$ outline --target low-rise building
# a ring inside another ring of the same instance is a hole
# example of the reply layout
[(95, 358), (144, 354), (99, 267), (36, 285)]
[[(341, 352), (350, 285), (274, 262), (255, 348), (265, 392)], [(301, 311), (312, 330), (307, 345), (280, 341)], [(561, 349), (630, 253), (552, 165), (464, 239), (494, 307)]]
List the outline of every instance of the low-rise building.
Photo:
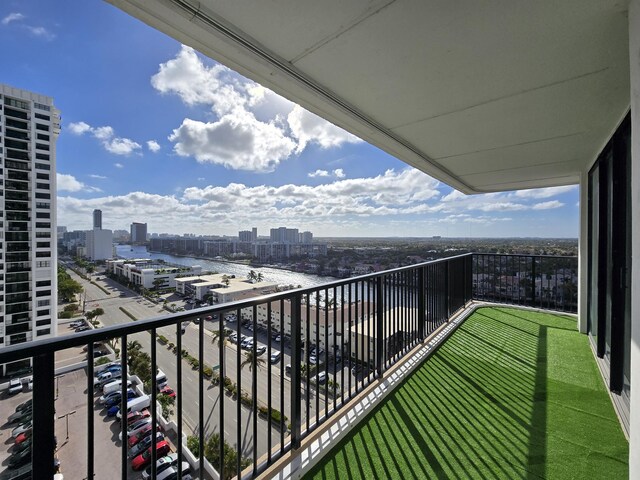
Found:
[(199, 275), (202, 271), (202, 266), (188, 266), (157, 262), (150, 259), (119, 259), (107, 261), (107, 271), (114, 273), (114, 274), (125, 278), (134, 285), (138, 285), (147, 289), (158, 288), (176, 288), (176, 279), (181, 276), (192, 275)]
[(185, 296), (191, 296), (196, 299), (204, 301), (209, 294), (213, 303), (225, 303), (263, 295), (277, 291), (277, 284), (269, 282), (253, 282), (247, 279), (239, 279), (234, 276), (219, 274), (193, 276), (180, 278), (176, 280), (176, 292)]

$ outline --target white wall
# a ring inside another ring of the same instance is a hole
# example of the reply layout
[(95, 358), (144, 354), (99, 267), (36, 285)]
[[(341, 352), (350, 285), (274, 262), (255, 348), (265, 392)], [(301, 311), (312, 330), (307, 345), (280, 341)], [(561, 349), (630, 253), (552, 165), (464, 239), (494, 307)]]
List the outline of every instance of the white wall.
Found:
[(640, 130), (640, 0), (629, 0), (629, 46), (630, 68), (632, 138), (631, 193), (632, 215), (632, 242), (631, 329), (631, 382), (629, 479), (640, 479)]
[(578, 274), (579, 278), (578, 287), (578, 328), (581, 333), (587, 333), (587, 319), (588, 305), (587, 301), (588, 295), (588, 233), (588, 172), (584, 171), (581, 175), (580, 184), (580, 195), (579, 220), (580, 224), (579, 233), (579, 237), (578, 262), (579, 270)]

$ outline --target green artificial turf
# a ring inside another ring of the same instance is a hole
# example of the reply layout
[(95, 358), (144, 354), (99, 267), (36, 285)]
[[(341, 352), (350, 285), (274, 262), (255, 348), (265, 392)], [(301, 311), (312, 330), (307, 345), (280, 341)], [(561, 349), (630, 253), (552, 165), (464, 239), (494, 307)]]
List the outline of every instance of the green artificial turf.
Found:
[(624, 479), (628, 478), (628, 446), (589, 347), (587, 337), (577, 332), (574, 318), (510, 308), (481, 308), (469, 317), (447, 342), (324, 458), (306, 478), (369, 479), (429, 479), (433, 478), (476, 479)]

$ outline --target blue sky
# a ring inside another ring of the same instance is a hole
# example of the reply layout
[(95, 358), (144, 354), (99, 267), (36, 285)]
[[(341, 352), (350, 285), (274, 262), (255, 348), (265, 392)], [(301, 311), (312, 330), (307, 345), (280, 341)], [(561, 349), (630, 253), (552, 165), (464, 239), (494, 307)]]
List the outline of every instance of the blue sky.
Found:
[(153, 29), (104, 2), (96, 0), (32, 1), (5, 0), (0, 7), (0, 41), (4, 48), (0, 82), (53, 97), (62, 117), (62, 130), (57, 143), (58, 223), (72, 229), (90, 229), (92, 209), (103, 209), (103, 228), (128, 229), (131, 221), (148, 222), (150, 232), (234, 235), (256, 225), (263, 236), (271, 227), (286, 226), (312, 231), (317, 236), (454, 236), (499, 237), (504, 236), (577, 237), (578, 225), (578, 188), (574, 186), (473, 196), (465, 196), (424, 174)]

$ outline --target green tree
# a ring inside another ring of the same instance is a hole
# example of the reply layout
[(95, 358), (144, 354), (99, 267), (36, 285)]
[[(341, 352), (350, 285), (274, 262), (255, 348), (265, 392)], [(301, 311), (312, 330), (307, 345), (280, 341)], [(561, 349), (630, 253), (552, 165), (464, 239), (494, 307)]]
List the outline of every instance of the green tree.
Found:
[(162, 415), (167, 421), (169, 418), (174, 412), (172, 407), (175, 405), (175, 398), (171, 397), (166, 394), (159, 394), (157, 397), (157, 401), (160, 403), (162, 411)]
[(253, 282), (257, 279), (257, 275), (255, 271), (254, 270), (250, 270), (248, 274), (247, 273), (247, 278), (252, 282)]
[(259, 369), (263, 367), (267, 363), (264, 359), (254, 354), (253, 350), (248, 350), (250, 351), (245, 352), (245, 359), (240, 366), (242, 370), (248, 365), (250, 372), (255, 366)]

